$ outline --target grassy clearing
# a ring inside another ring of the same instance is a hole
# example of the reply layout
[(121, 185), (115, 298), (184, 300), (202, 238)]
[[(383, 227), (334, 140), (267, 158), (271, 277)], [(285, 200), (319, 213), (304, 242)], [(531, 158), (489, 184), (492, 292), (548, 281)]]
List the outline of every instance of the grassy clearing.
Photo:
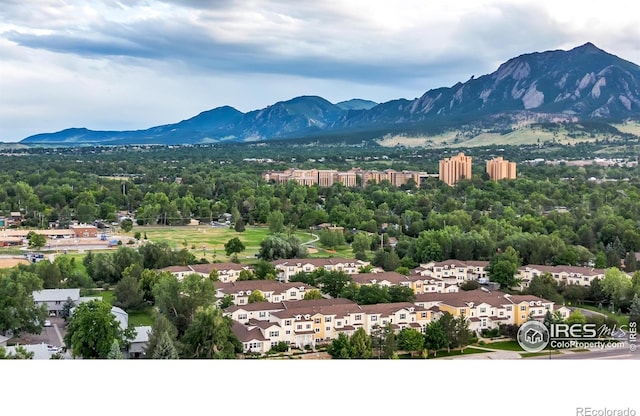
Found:
[(129, 316), (129, 324), (132, 326), (152, 326), (153, 322), (153, 317), (152, 313), (153, 311), (151, 306), (148, 307), (141, 310), (133, 311), (128, 312)]
[(460, 350), (453, 350), (450, 352), (445, 351), (447, 350), (438, 351), (437, 356), (430, 355), (427, 359), (441, 358), (445, 357), (452, 357), (456, 356), (483, 353), (487, 353), (487, 351), (478, 349), (471, 347), (466, 347), (463, 352)]
[[(231, 258), (224, 253), (224, 243), (237, 236), (246, 246), (246, 250), (238, 255), (239, 259), (254, 259), (260, 248), (260, 243), (270, 234), (267, 227), (255, 227), (247, 226), (245, 232), (239, 233), (229, 227), (212, 227), (205, 225), (200, 226), (170, 226), (166, 227), (150, 226), (136, 226), (131, 233), (140, 232), (143, 237), (146, 233), (148, 241), (155, 243), (166, 242), (174, 249), (188, 248), (197, 258), (204, 258), (210, 261), (230, 261)], [(304, 243), (313, 240), (312, 236), (306, 232), (298, 231), (294, 234)]]
[(508, 341), (501, 341), (483, 344), (484, 348), (500, 350), (513, 351), (517, 351), (519, 352), (523, 350), (517, 342), (513, 340)]
[(628, 315), (613, 313), (605, 309), (598, 309), (598, 307), (590, 305), (580, 305), (579, 308), (585, 309), (604, 314), (604, 315), (617, 321), (618, 325), (622, 326), (623, 325), (628, 325), (629, 321), (629, 317)]

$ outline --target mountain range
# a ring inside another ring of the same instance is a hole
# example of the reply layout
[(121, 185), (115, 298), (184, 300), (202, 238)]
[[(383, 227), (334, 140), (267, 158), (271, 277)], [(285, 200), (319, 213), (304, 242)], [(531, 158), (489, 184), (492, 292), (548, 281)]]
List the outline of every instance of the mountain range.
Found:
[(25, 138), (19, 143), (26, 144), (68, 145), (187, 144), (266, 141), (271, 140), (331, 137), (355, 134), (362, 138), (375, 139), (387, 134), (432, 134), (463, 123), (514, 123), (526, 117), (538, 120), (575, 121), (588, 119), (611, 120), (640, 119), (640, 66), (599, 49), (590, 42), (569, 50), (556, 50), (524, 54), (506, 61), (495, 72), (447, 87), (430, 90), (414, 100), (402, 99), (381, 103), (355, 99), (334, 104), (319, 96), (303, 96), (276, 103), (265, 108), (243, 113), (232, 107), (225, 106), (202, 112), (194, 117), (175, 123), (134, 131), (95, 131), (84, 128), (73, 128), (53, 133), (39, 134)]

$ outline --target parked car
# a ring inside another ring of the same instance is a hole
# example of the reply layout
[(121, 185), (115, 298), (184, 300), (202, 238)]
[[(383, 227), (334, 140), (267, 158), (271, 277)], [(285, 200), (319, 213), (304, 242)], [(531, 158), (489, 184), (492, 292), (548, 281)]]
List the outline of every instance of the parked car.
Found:
[(44, 322), (44, 326), (47, 327), (53, 326), (52, 325), (50, 320), (45, 320)]

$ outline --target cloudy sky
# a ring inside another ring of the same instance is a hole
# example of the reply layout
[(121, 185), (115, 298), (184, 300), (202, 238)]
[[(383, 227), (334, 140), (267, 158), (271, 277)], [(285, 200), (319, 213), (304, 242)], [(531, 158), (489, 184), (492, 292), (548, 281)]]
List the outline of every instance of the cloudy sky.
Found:
[(354, 97), (383, 102), (398, 98), (412, 99), (433, 88), (452, 85), (493, 71), (505, 60), (524, 53), (557, 49), (569, 49), (589, 41), (604, 50), (640, 64), (640, 15), (634, 1), (484, 0), (163, 0), (0, 0), (0, 141), (18, 141), (30, 135), (76, 127), (104, 130), (141, 129), (182, 120), (214, 107), (229, 105), (246, 112), (301, 95), (319, 95), (334, 103)]

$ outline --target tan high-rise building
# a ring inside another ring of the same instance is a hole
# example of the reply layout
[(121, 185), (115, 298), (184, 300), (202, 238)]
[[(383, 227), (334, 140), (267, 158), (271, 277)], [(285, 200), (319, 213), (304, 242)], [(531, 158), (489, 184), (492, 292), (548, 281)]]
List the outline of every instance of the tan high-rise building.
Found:
[(493, 159), (486, 162), (486, 170), (491, 180), (516, 179), (516, 163), (507, 161), (502, 158), (504, 157), (498, 157)]
[(459, 153), (458, 155), (440, 160), (439, 165), (439, 179), (449, 185), (452, 186), (460, 180), (465, 178), (470, 179), (471, 177), (472, 158), (469, 156), (465, 156), (464, 153)]

